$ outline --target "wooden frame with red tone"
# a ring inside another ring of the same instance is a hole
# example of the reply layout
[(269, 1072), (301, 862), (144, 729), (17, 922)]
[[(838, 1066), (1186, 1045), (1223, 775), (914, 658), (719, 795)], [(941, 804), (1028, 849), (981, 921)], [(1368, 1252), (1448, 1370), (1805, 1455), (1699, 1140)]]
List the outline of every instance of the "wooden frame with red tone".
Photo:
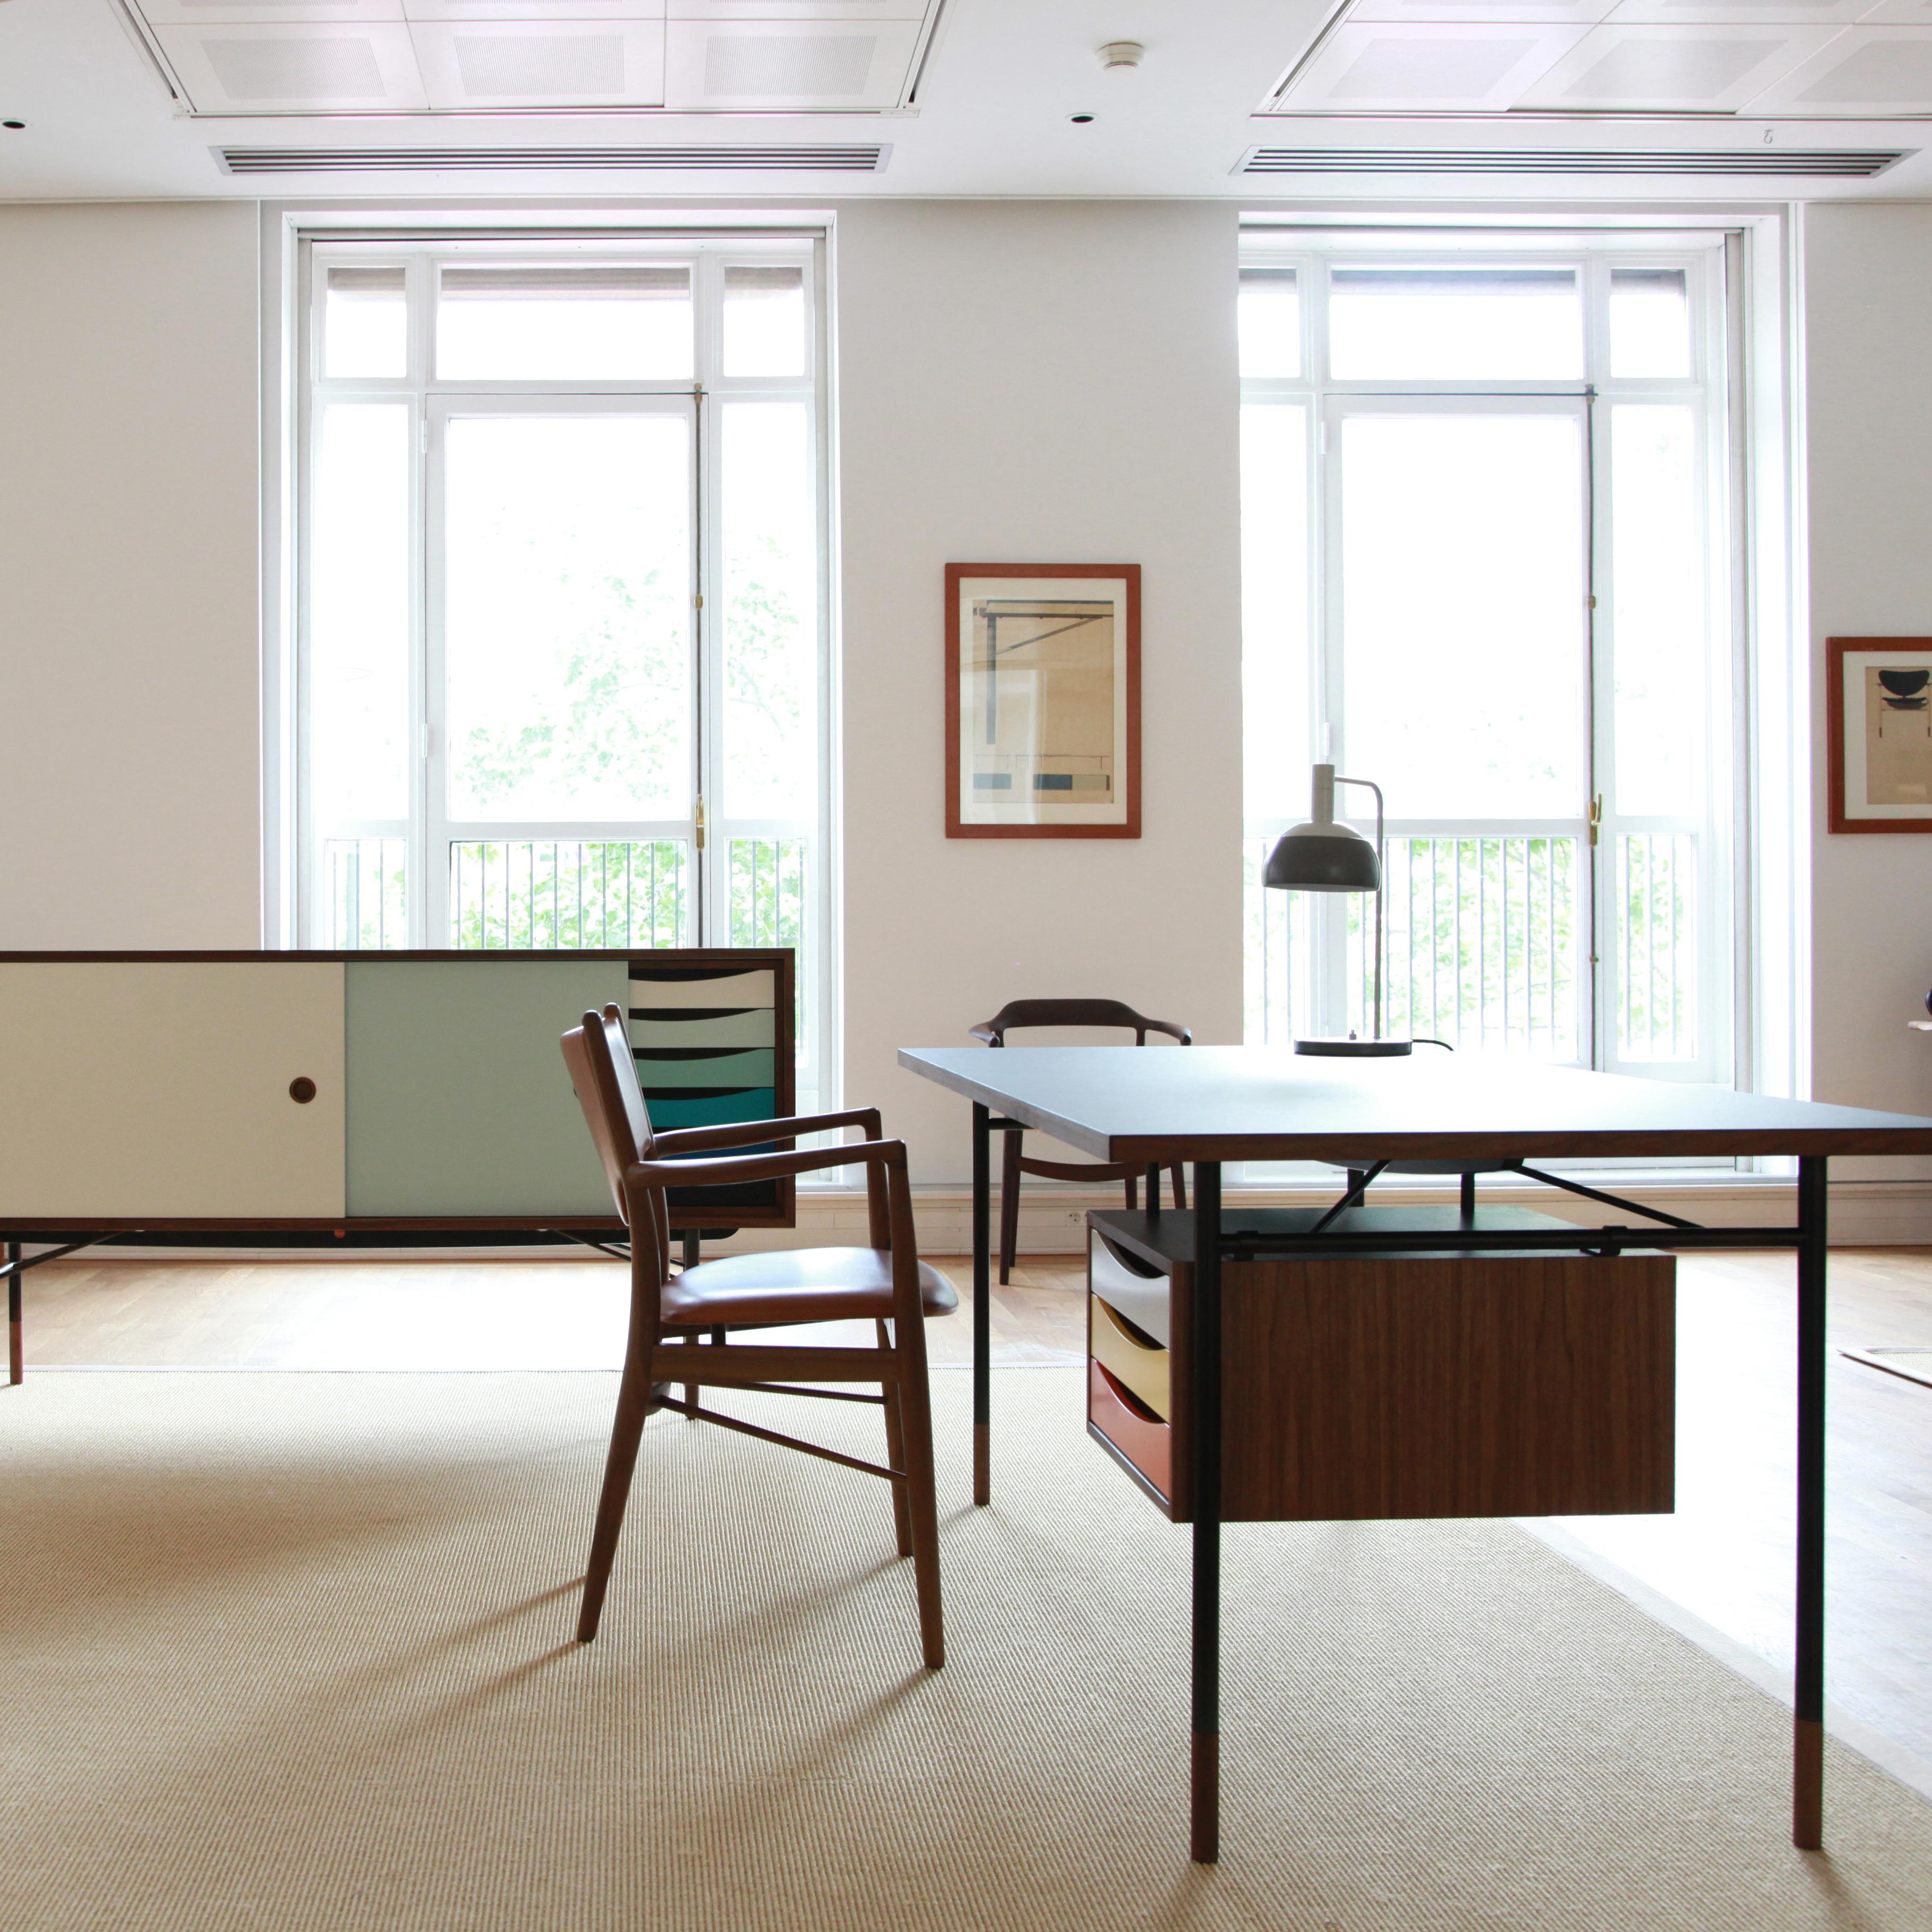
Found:
[[(1138, 838), (1141, 835), (1140, 754), (1140, 642), (1141, 572), (1139, 565), (994, 563), (946, 565), (945, 573), (946, 622), (946, 836), (951, 838)], [(1120, 824), (1011, 825), (965, 824), (960, 812), (960, 586), (965, 580), (1002, 578), (1120, 579), (1126, 585), (1125, 637), (1126, 718), (1124, 768), (1125, 822)]]

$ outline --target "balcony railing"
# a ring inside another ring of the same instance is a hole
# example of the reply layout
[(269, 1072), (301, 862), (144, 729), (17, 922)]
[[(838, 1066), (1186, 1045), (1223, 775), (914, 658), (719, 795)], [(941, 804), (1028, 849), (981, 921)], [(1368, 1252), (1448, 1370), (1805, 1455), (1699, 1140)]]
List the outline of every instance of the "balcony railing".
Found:
[(408, 946), (407, 841), (399, 838), (370, 838), (327, 840), (323, 846), (323, 904), (322, 946), (328, 951), (394, 950)]
[[(1579, 1058), (1578, 1003), (1582, 898), (1577, 840), (1559, 836), (1487, 836), (1467, 838), (1412, 838), (1388, 840), (1384, 893), (1384, 1029), (1444, 1040), (1460, 1050), (1512, 1050), (1559, 1063)], [(1369, 901), (1358, 902), (1351, 940), (1352, 1024), (1368, 1007), (1372, 961), (1372, 919)]]
[[(1552, 835), (1390, 837), (1384, 878), (1384, 1031), (1440, 1040), (1460, 1050), (1509, 1051), (1562, 1064), (1586, 1058), (1589, 923), (1586, 847), (1574, 836)], [(1690, 833), (1617, 836), (1610, 851), (1616, 1049), (1620, 1059), (1681, 1063), (1698, 1054), (1696, 839)], [(1246, 886), (1246, 1037), (1271, 1044), (1338, 1027), (1366, 1034), (1372, 1024), (1373, 901), (1365, 895), (1336, 896), (1321, 914), (1311, 895), (1264, 892), (1260, 883), (1270, 841), (1250, 840), (1244, 849)], [(1323, 947), (1343, 994), (1342, 1012), (1324, 1004), (1314, 967)]]
[(645, 949), (679, 945), (686, 929), (686, 844), (680, 839), (638, 842), (514, 840), (454, 842), (450, 847), (450, 944), (458, 949)]
[(1697, 898), (1696, 839), (1688, 833), (1618, 836), (1614, 844), (1614, 888), (1618, 915), (1617, 1018), (1619, 1056), (1628, 1060), (1669, 1061), (1695, 1059), (1699, 1053), (1695, 910)]
[(731, 839), (729, 856), (730, 942), (735, 946), (804, 946), (807, 901), (807, 854), (805, 839)]

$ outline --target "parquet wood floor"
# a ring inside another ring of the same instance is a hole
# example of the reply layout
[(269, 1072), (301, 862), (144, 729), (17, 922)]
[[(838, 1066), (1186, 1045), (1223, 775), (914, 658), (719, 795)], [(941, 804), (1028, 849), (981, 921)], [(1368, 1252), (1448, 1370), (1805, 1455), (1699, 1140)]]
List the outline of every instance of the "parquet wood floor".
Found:
[[(522, 1260), (459, 1262), (197, 1262), (75, 1260), (34, 1271), (26, 1281), (28, 1365), (397, 1370), (614, 1366), (623, 1347), (625, 1277), (616, 1263)], [(1736, 1641), (1781, 1664), (1790, 1655), (1792, 1396), (1791, 1262), (1783, 1255), (1695, 1256), (1680, 1262), (1678, 1510), (1673, 1516), (1570, 1520), (1570, 1534)], [(1932, 1252), (1888, 1250), (1833, 1254), (1829, 1694), (1862, 1721), (1932, 1761), (1932, 1390), (1841, 1359), (1839, 1347), (1932, 1344)], [(1008, 1364), (1078, 1361), (1083, 1353), (1082, 1266), (1076, 1256), (1030, 1258), (994, 1302), (996, 1359)], [(938, 1258), (962, 1293), (962, 1314), (928, 1329), (934, 1364), (961, 1365), (970, 1358), (969, 1262)]]

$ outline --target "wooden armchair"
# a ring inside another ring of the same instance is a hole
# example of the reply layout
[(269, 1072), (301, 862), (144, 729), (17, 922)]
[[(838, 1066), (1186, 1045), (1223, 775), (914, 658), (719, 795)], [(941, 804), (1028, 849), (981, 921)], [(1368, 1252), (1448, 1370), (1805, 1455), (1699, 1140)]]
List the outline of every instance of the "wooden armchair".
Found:
[[(1136, 1046), (1145, 1046), (1150, 1031), (1167, 1035), (1184, 1046), (1192, 1044), (1191, 1030), (1172, 1023), (1145, 1017), (1122, 1002), (1103, 999), (1010, 1000), (991, 1020), (970, 1028), (970, 1036), (994, 1048), (1004, 1047), (1007, 1031), (1034, 1027), (1098, 1027), (1132, 1030)], [(1078, 1181), (1124, 1182), (1127, 1208), (1138, 1205), (1137, 1186), (1142, 1170), (1131, 1163), (1076, 1163), (1042, 1160), (1022, 1155), (1023, 1129), (1004, 1127), (1000, 1191), (999, 1282), (1007, 1284), (1016, 1252), (1022, 1175)], [(1145, 1170), (1150, 1209), (1159, 1208), (1160, 1167), (1150, 1163)], [(1170, 1168), (1175, 1208), (1186, 1206), (1183, 1167), (1178, 1162)]]
[[(937, 1517), (923, 1322), (927, 1315), (950, 1313), (958, 1304), (950, 1283), (916, 1257), (904, 1142), (881, 1139), (880, 1114), (872, 1109), (654, 1133), (639, 1086), (622, 1010), (610, 1005), (562, 1036), (563, 1055), (630, 1239), (632, 1293), (628, 1340), (576, 1635), (584, 1642), (596, 1636), (644, 1426), (648, 1414), (662, 1407), (886, 1479), (891, 1485), (898, 1555), (913, 1556), (924, 1660), (932, 1669), (944, 1664)], [(866, 1168), (870, 1246), (742, 1255), (702, 1264), (671, 1275), (666, 1188), (724, 1185), (856, 1164)], [(704, 1386), (757, 1389), (801, 1397), (874, 1404), (883, 1407), (887, 1463), (868, 1462), (698, 1406), (695, 1391)], [(729, 1346), (730, 1331), (857, 1318), (874, 1323), (878, 1346)], [(864, 1130), (864, 1142), (818, 1149), (729, 1154), (718, 1151), (848, 1126)], [(878, 1383), (878, 1395), (801, 1386), (798, 1384)]]

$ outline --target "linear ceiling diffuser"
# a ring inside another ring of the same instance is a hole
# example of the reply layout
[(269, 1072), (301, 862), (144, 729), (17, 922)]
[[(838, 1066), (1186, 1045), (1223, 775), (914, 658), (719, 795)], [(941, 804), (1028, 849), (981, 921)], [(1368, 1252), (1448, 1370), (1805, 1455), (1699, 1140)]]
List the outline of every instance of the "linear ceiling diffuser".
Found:
[(546, 148), (218, 148), (213, 151), (223, 171), (232, 176), (477, 172), (879, 172), (886, 166), (891, 148), (878, 144), (764, 146), (718, 145), (681, 146)]
[(1658, 175), (1868, 177), (1881, 172), (1918, 151), (1887, 149), (1779, 149), (1768, 148), (1678, 150), (1364, 148), (1256, 147), (1244, 154), (1235, 172), (1243, 175), (1347, 174), (1459, 175)]

